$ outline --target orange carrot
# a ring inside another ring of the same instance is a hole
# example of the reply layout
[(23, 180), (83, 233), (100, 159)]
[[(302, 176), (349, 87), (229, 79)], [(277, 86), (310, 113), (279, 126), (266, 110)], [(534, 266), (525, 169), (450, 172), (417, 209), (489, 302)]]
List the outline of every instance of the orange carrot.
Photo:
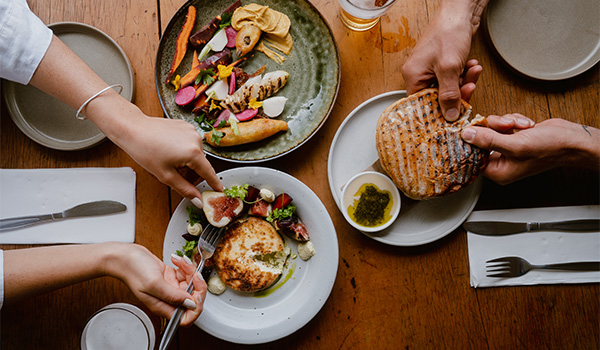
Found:
[(188, 41), (195, 22), (196, 16), (196, 10), (194, 6), (189, 6), (187, 15), (183, 26), (177, 38), (175, 52), (170, 70), (169, 71), (165, 83), (166, 84), (170, 81), (171, 77), (183, 59), (187, 50)]

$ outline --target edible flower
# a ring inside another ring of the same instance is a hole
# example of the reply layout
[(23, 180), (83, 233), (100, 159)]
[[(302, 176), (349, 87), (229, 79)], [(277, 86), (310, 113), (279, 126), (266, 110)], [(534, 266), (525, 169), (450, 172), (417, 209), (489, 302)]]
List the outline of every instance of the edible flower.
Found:
[(248, 103), (248, 106), (252, 109), (257, 109), (261, 107), (262, 105), (260, 101), (256, 101), (258, 100), (255, 98)]
[(229, 67), (224, 65), (218, 65), (218, 68), (217, 66), (219, 78), (221, 80), (225, 79), (231, 75), (233, 70), (233, 66)]
[(221, 108), (220, 106), (215, 104), (214, 101), (214, 99), (211, 99), (211, 105), (210, 103), (209, 111), (212, 111), (216, 109), (220, 109)]
[(171, 84), (175, 87), (175, 91), (178, 91), (180, 89), (181, 85), (181, 79), (180, 75), (176, 75), (176, 77), (175, 78), (171, 80)]

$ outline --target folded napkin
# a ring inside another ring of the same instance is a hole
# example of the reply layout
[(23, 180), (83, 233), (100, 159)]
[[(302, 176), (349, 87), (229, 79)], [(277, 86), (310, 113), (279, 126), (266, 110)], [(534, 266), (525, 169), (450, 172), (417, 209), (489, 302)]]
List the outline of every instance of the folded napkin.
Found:
[[(467, 232), (470, 270), (470, 281), (472, 287), (488, 287), (499, 286), (574, 283), (600, 282), (600, 272), (594, 271), (589, 272), (549, 270), (532, 270), (522, 276), (514, 278), (496, 278), (486, 277), (486, 261), (496, 258), (508, 256), (519, 256), (534, 264), (558, 263), (582, 261), (600, 261), (600, 232), (536, 231), (503, 236), (486, 236)], [(466, 221), (504, 221), (521, 222), (534, 221), (538, 222), (583, 219), (596, 219), (600, 217), (600, 205), (580, 206), (482, 211), (473, 212)]]
[(0, 169), (0, 218), (4, 218), (46, 214), (61, 212), (82, 203), (101, 200), (112, 200), (120, 202), (127, 206), (127, 211), (115, 214), (78, 218), (72, 218), (40, 224), (8, 231), (0, 232), (0, 244), (38, 244), (61, 243), (94, 243), (110, 241), (133, 242), (135, 237), (135, 172), (130, 168), (68, 168), (66, 169)]

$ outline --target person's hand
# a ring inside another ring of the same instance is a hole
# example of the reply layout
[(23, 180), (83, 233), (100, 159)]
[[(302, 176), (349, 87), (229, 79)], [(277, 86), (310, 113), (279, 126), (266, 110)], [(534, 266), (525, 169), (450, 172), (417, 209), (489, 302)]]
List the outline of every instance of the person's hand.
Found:
[[(186, 307), (180, 322), (180, 326), (190, 326), (197, 318), (203, 310), (203, 302), (206, 298), (207, 286), (200, 273), (195, 273), (195, 268), (189, 259), (171, 257), (171, 261), (179, 268), (175, 269), (166, 265), (159, 259), (144, 247), (136, 244), (119, 245), (116, 257), (107, 263), (108, 274), (121, 279), (130, 289), (137, 298), (141, 301), (154, 313), (163, 317), (170, 318), (177, 307), (182, 305)], [(190, 280), (193, 280), (194, 289), (191, 295), (185, 291)]]
[[(463, 130), (462, 136), (465, 141), (479, 147), (493, 151), (490, 155), (489, 163), (483, 174), (492, 180), (502, 185), (561, 166), (571, 166), (598, 167), (598, 153), (597, 146), (600, 142), (600, 130), (584, 126), (561, 119), (549, 119), (535, 125), (529, 118), (519, 114), (509, 114), (502, 116), (491, 115), (487, 117), (490, 128), (480, 127), (470, 127)], [(594, 155), (594, 146), (596, 150)]]
[(223, 186), (213, 168), (207, 159), (202, 146), (202, 137), (190, 123), (180, 120), (148, 117), (144, 116), (140, 123), (133, 126), (136, 130), (134, 136), (122, 142), (120, 146), (137, 162), (154, 175), (162, 182), (171, 187), (184, 197), (189, 199), (198, 207), (202, 208), (201, 195), (199, 190), (183, 176), (178, 171), (186, 167), (194, 171), (216, 191), (223, 191)]
[(469, 100), (475, 89), (475, 85), (482, 71), (482, 66), (475, 60), (467, 61), (470, 50), (472, 36), (478, 26), (478, 18), (475, 22), (470, 18), (479, 14), (473, 14), (473, 9), (457, 9), (450, 5), (440, 9), (422, 37), (418, 41), (407, 60), (402, 67), (402, 74), (406, 84), (406, 88), (409, 95), (436, 84), (438, 85), (440, 106), (444, 117), (449, 121), (456, 121), (460, 114), (460, 99)]

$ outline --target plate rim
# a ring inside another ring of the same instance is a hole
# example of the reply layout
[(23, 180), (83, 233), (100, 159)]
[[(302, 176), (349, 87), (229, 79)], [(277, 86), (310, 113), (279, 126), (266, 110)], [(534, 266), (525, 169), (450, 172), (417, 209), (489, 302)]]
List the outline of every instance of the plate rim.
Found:
[[(335, 135), (332, 141), (328, 155), (328, 164), (327, 168), (330, 190), (339, 211), (343, 215), (342, 211), (341, 200), (337, 195), (333, 177), (333, 151), (344, 128), (364, 107), (378, 100), (390, 97), (396, 95), (400, 98), (407, 95), (407, 90), (393, 90), (371, 97), (353, 109), (344, 120), (337, 130)], [(456, 223), (451, 226), (447, 231), (425, 240), (414, 242), (399, 242), (387, 239), (386, 238), (358, 230), (357, 231), (372, 239), (385, 244), (395, 246), (411, 247), (425, 245), (431, 243), (444, 237), (453, 232), (470, 215), (478, 201), (482, 187), (482, 179), (478, 178), (475, 182), (464, 189), (465, 190), (475, 191), (475, 195), (472, 198), (467, 210)]]
[(494, 36), (490, 30), (489, 21), (489, 15), (491, 6), (487, 6), (482, 17), (484, 35), (491, 47), (493, 51), (500, 60), (503, 63), (512, 70), (521, 75), (534, 80), (541, 81), (556, 82), (573, 78), (586, 72), (600, 62), (600, 38), (598, 41), (598, 45), (596, 45), (596, 50), (588, 53), (588, 59), (581, 61), (579, 65), (562, 74), (539, 74), (528, 72), (516, 66), (501, 52), (496, 43)]
[[(26, 119), (14, 101), (15, 94), (14, 90), (18, 83), (6, 80), (2, 80), (2, 97), (11, 118), (20, 130), (33, 141), (45, 147), (61, 151), (73, 151), (84, 150), (95, 146), (106, 140), (107, 136), (99, 128), (99, 133), (92, 137), (87, 139), (73, 142), (66, 142), (62, 140), (49, 138), (32, 126)], [(85, 23), (73, 21), (61, 21), (46, 25), (52, 30), (53, 34), (60, 38), (63, 33), (57, 33), (58, 30), (69, 27), (77, 28), (81, 29), (77, 33), (83, 35), (89, 35), (85, 31), (91, 31), (105, 40), (120, 53), (119, 58), (124, 60), (125, 65), (128, 71), (128, 82), (131, 87), (131, 91), (127, 95), (122, 94), (123, 97), (132, 102), (135, 95), (135, 84), (133, 68), (129, 59), (124, 51), (115, 40), (101, 30), (95, 27)]]
[[(292, 181), (294, 182), (318, 201), (323, 213), (329, 219), (325, 226), (331, 229), (331, 240), (332, 246), (328, 248), (328, 261), (335, 261), (335, 267), (331, 276), (326, 276), (328, 283), (318, 285), (312, 284), (314, 289), (319, 289), (323, 291), (323, 297), (318, 300), (310, 300), (315, 306), (309, 313), (303, 312), (303, 316), (310, 315), (303, 319), (295, 318), (301, 320), (285, 331), (279, 332), (273, 336), (263, 335), (262, 331), (260, 337), (253, 338), (237, 339), (233, 337), (227, 338), (203, 327), (200, 322), (200, 318), (193, 323), (207, 333), (217, 338), (230, 342), (240, 344), (262, 344), (281, 339), (286, 337), (294, 333), (302, 328), (312, 320), (321, 310), (331, 295), (337, 276), (337, 271), (339, 267), (339, 244), (335, 227), (327, 209), (317, 194), (303, 182), (291, 175), (282, 171), (272, 168), (257, 166), (248, 166), (244, 167), (238, 167), (225, 170), (217, 174), (220, 177), (231, 175), (235, 176), (238, 172), (245, 173), (250, 173), (259, 177), (261, 172), (267, 172), (275, 176), (283, 178), (287, 181)], [(170, 259), (171, 252), (165, 250), (167, 241), (167, 232), (171, 223), (172, 217), (167, 228), (163, 242), (163, 262), (168, 265), (172, 266)], [(184, 198), (178, 204), (173, 214), (181, 207), (191, 205), (190, 201)], [(206, 181), (202, 181), (197, 187), (206, 186)], [(329, 230), (323, 230), (323, 232), (329, 232)]]
[[(318, 9), (308, 0), (296, 0), (307, 4), (312, 10), (318, 14), (328, 31), (332, 40), (338, 68), (337, 81), (334, 94), (329, 107), (322, 120), (312, 133), (292, 148), (284, 152), (268, 157), (257, 159), (244, 160), (240, 159), (234, 159), (215, 154), (204, 148), (206, 154), (216, 159), (239, 164), (257, 164), (273, 160), (284, 156), (298, 149), (312, 138), (322, 127), (330, 116), (338, 97), (341, 79), (341, 63), (338, 45), (329, 23)], [(159, 78), (159, 65), (157, 64), (161, 47), (163, 46), (164, 34), (174, 26), (175, 18), (182, 15), (190, 4), (200, 0), (188, 0), (180, 7), (170, 19), (161, 36), (155, 58), (155, 86), (159, 101), (164, 114), (169, 119), (173, 119), (169, 114), (161, 96), (159, 88), (160, 81)]]

